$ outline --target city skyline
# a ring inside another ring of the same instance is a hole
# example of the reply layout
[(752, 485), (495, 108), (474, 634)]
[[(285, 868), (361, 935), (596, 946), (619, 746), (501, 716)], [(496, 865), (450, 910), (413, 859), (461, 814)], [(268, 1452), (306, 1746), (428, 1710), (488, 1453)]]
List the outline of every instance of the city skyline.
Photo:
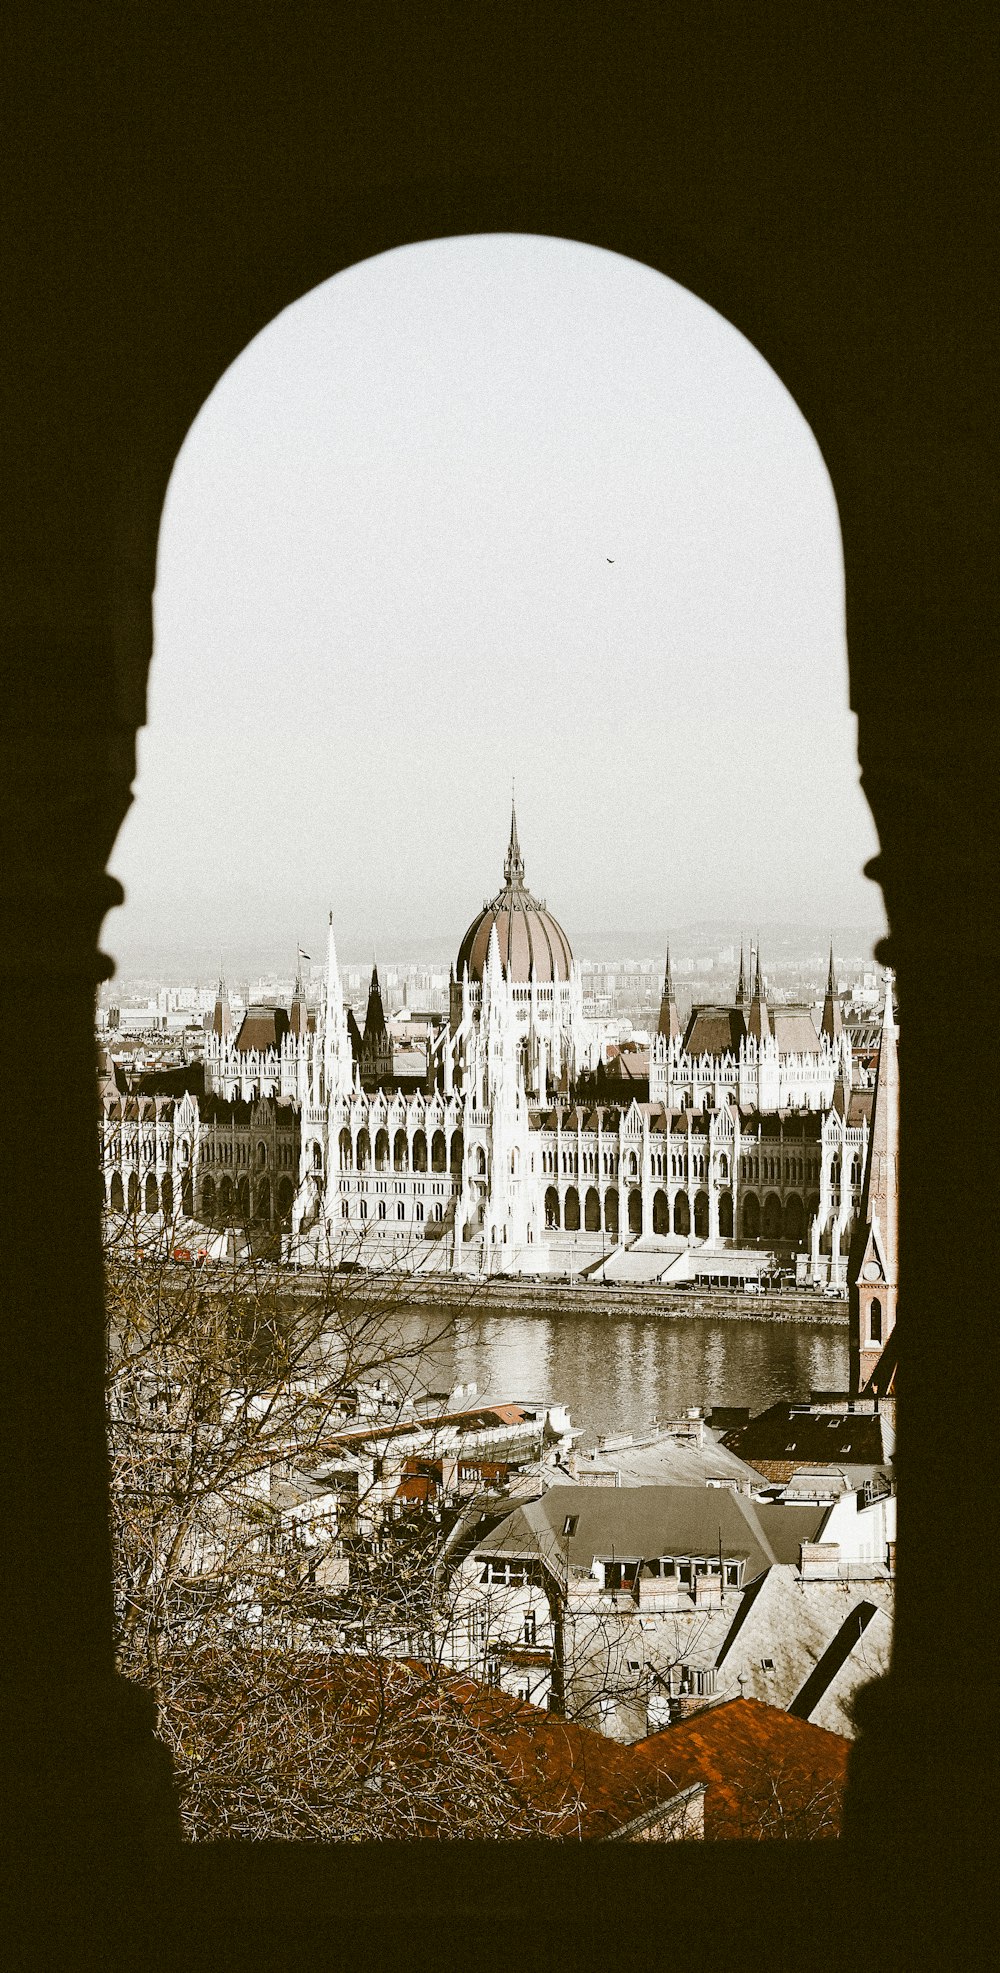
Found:
[(859, 787), (847, 693), (840, 538), (833, 493), (815, 439), (785, 388), (748, 342), (702, 302), (645, 266), (569, 241), (487, 235), (400, 248), (327, 281), (269, 325), (223, 377), (193, 424), (174, 468), (161, 531), (149, 727), (141, 734), (137, 797), (111, 862), (128, 893), (104, 940), (123, 966), (176, 940), (242, 944), (249, 913), (261, 943), (292, 945), (332, 909), (343, 942), (454, 940), (500, 875), (512, 776), (516, 776), (528, 883), (573, 927), (576, 943), (660, 943), (673, 922), (730, 915), (755, 924), (782, 916), (883, 927), (880, 894), (859, 873), (878, 842)]

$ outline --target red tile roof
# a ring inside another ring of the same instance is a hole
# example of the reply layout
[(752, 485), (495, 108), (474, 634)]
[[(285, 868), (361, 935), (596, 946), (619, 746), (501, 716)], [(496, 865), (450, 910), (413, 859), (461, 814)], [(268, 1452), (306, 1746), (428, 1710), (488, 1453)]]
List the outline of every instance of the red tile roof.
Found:
[(709, 1785), (705, 1805), (705, 1840), (831, 1838), (839, 1835), (850, 1741), (755, 1699), (737, 1699), (709, 1708), (636, 1744), (633, 1753), (647, 1752), (678, 1789), (701, 1780)]

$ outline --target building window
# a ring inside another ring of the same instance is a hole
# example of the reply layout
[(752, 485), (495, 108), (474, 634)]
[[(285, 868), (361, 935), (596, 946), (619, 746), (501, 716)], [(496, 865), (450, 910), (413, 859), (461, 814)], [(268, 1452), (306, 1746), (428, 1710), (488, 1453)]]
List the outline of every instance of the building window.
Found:
[(385, 1200), (380, 1200), (378, 1204), (378, 1218), (381, 1220), (385, 1220), (386, 1216), (386, 1204)]
[(575, 1515), (567, 1515), (564, 1520), (562, 1532), (564, 1537), (571, 1537), (575, 1535), (578, 1525), (579, 1517)]
[(397, 1219), (401, 1221), (405, 1218), (405, 1206), (404, 1201), (400, 1200), (397, 1205)]
[(882, 1314), (881, 1302), (877, 1299), (873, 1299), (870, 1304), (869, 1311), (869, 1333), (870, 1341), (874, 1344), (881, 1344), (883, 1335)]
[(416, 1221), (422, 1223), (424, 1219), (424, 1209), (423, 1204), (418, 1202), (415, 1206), (414, 1212)]

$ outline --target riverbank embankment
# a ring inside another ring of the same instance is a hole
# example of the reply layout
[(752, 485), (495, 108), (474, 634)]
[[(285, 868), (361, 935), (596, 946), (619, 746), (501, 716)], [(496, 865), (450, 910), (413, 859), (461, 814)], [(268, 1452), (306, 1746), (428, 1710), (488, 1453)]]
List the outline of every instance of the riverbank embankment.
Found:
[[(694, 1317), (743, 1322), (794, 1323), (846, 1328), (848, 1323), (847, 1299), (830, 1298), (814, 1291), (788, 1289), (749, 1294), (727, 1288), (713, 1289), (695, 1283), (690, 1287), (555, 1281), (542, 1278), (513, 1277), (498, 1279), (437, 1273), (424, 1275), (417, 1272), (395, 1276), (394, 1285), (408, 1305), (451, 1307), (468, 1313), (570, 1315)], [(303, 1270), (296, 1275), (294, 1292), (307, 1293), (313, 1284), (311, 1274)], [(364, 1274), (359, 1282), (387, 1281), (388, 1276)]]

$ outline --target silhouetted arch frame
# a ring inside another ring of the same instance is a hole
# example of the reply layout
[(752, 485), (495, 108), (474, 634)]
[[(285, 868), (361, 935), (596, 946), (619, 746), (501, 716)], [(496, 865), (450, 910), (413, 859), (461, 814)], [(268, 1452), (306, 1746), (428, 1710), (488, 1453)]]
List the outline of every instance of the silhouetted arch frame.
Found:
[[(177, 450), (209, 390), (254, 335), (288, 305), (334, 273), (398, 244), (493, 229), (581, 240), (638, 259), (681, 283), (743, 332), (787, 386), (818, 439), (836, 491), (845, 553), (851, 683), (866, 790), (883, 848), (873, 870), (884, 884), (896, 964), (914, 1060), (934, 1043), (921, 1003), (949, 990), (935, 950), (992, 952), (996, 934), (983, 921), (983, 838), (972, 828), (990, 724), (971, 714), (960, 667), (986, 666), (977, 523), (986, 506), (972, 409), (942, 274), (941, 202), (964, 220), (982, 204), (964, 133), (973, 126), (960, 65), (942, 84), (942, 116), (913, 118), (911, 99), (883, 63), (876, 119), (870, 78), (855, 71), (849, 22), (827, 40), (846, 50), (850, 90), (836, 73), (834, 109), (862, 106), (840, 152), (812, 157), (804, 140), (828, 103), (795, 92), (808, 36), (790, 35), (785, 57), (764, 32), (761, 66), (741, 74), (748, 110), (734, 117), (731, 78), (715, 74), (718, 42), (679, 47), (675, 66), (621, 55), (614, 72), (575, 49), (558, 83), (568, 102), (592, 72), (600, 89), (636, 87), (636, 157), (594, 160), (553, 92), (519, 71), (507, 172), (471, 181), (468, 163), (497, 144), (450, 76), (439, 97), (451, 175), (419, 178), (430, 136), (392, 157), (406, 118), (383, 93), (386, 124), (339, 150), (338, 118), (324, 105), (331, 149), (325, 154), (310, 83), (288, 92), (281, 40), (249, 57), (268, 69), (275, 128), (262, 132), (242, 95), (241, 36), (228, 53), (225, 101), (212, 142), (166, 146), (154, 117), (151, 142), (112, 170), (118, 225), (82, 242), (58, 288), (75, 334), (72, 397), (85, 380), (93, 426), (63, 469), (64, 495), (39, 530), (48, 564), (86, 496), (100, 519), (102, 560), (65, 574), (66, 678), (82, 708), (87, 763), (60, 727), (48, 751), (48, 786), (66, 758), (101, 816), (69, 865), (80, 881), (57, 895), (61, 932), (90, 981), (97, 926), (121, 892), (101, 872), (128, 803), (133, 735), (144, 714), (156, 541), (162, 499)], [(927, 1848), (969, 1828), (978, 1798), (941, 1787), (933, 1762), (945, 1752), (957, 1769), (981, 1730), (960, 1707), (989, 1645), (973, 1608), (956, 1641), (955, 1700), (937, 1732), (938, 1693), (927, 1673), (939, 1643), (939, 1603), (917, 1580), (936, 1529), (948, 1539), (963, 1581), (981, 1573), (976, 1534), (954, 1515), (933, 1433), (938, 1400), (940, 1299), (959, 1294), (954, 1254), (942, 1261), (932, 1182), (935, 1140), (908, 1106), (903, 1062), (902, 1262), (911, 1348), (900, 1367), (910, 1419), (894, 1667), (904, 1652), (906, 1684), (886, 1717), (913, 1752), (908, 1765), (881, 1728), (890, 1764), (870, 1758), (867, 1810), (873, 1844), (885, 1826), (925, 1829)], [(110, 1611), (103, 1501), (104, 1446), (100, 1362), (88, 1343), (57, 1434), (82, 1445), (67, 1503), (77, 1538), (49, 1557), (55, 1602), (75, 1611), (72, 1570), (90, 1572), (97, 1614), (82, 1627), (64, 1623), (76, 1681), (107, 1663)], [(99, 1319), (97, 1183), (87, 1171), (79, 1183), (74, 1238), (53, 1277), (32, 1254), (25, 1306), (36, 1300), (47, 1340), (52, 1293), (80, 1324)], [(70, 1032), (56, 1009), (50, 1030), (71, 1072), (67, 1108), (92, 1132), (85, 994)], [(996, 1414), (981, 1385), (993, 1372), (973, 1321), (953, 1345), (952, 1379), (981, 1392), (973, 1434)], [(73, 61), (44, 70), (57, 175), (80, 134), (58, 111)], [(900, 199), (897, 158), (912, 125), (942, 168)], [(64, 1522), (33, 1474), (38, 1509), (20, 1504), (35, 1555), (34, 1512), (47, 1530)], [(182, 50), (193, 84), (192, 131), (213, 101), (197, 57)], [(27, 645), (25, 702), (44, 731), (47, 701)], [(65, 809), (39, 804), (38, 841), (62, 842)], [(920, 244), (890, 265), (880, 246), (909, 225)], [(976, 1241), (958, 1260), (968, 1307), (975, 1305)], [(851, 254), (879, 264), (870, 292), (852, 276)], [(160, 54), (155, 82), (168, 103), (178, 75)], [(769, 109), (793, 99), (791, 122), (769, 135)], [(90, 1212), (92, 1250), (81, 1273), (79, 1229)], [(641, 96), (655, 68), (659, 92), (652, 122)], [(812, 1897), (827, 1896), (833, 1859), (823, 1858)], [(59, 975), (59, 961), (32, 950), (32, 969)], [(65, 407), (56, 392), (49, 428), (65, 434)], [(593, 187), (594, 165), (616, 181), (613, 193)], [(664, 1879), (684, 1860), (656, 1855)], [(626, 204), (619, 185), (650, 188)], [(859, 1751), (880, 1717), (869, 1709)], [(363, 182), (366, 156), (381, 188)], [(805, 1860), (794, 1878), (801, 1903)]]

